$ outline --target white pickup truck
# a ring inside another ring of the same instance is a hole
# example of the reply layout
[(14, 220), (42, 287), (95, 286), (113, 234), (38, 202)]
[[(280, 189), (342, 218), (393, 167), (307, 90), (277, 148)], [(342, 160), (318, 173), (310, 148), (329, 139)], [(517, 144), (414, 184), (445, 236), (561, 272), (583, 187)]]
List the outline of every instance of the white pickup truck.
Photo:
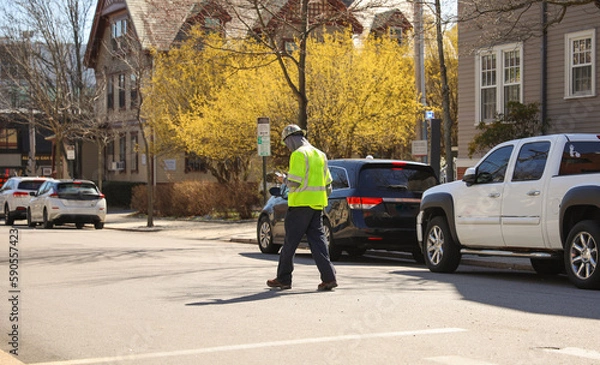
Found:
[(599, 245), (600, 241), (600, 134), (557, 134), (509, 141), (496, 146), (481, 159), (476, 166), (468, 169), (462, 180), (433, 187), (423, 193), (417, 223), (417, 236), (428, 267), (432, 272), (454, 272), (459, 266), (463, 254), (498, 256), (529, 257), (535, 271), (541, 274), (558, 274), (565, 271), (573, 284), (579, 288), (600, 289)]

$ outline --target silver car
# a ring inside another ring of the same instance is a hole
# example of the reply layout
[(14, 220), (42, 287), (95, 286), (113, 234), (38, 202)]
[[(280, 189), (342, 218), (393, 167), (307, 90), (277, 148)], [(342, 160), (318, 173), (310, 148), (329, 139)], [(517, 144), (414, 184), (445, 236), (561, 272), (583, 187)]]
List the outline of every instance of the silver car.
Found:
[(49, 178), (39, 177), (10, 177), (0, 189), (0, 205), (5, 221), (5, 225), (13, 225), (15, 220), (25, 219), (28, 206), (31, 198), (30, 193), (38, 190), (38, 188)]
[(42, 224), (44, 228), (50, 229), (55, 225), (60, 225), (66, 223), (75, 223), (77, 228), (83, 228), (85, 224), (93, 224), (96, 229), (103, 229), (107, 211), (107, 206), (104, 194), (101, 193), (94, 182), (86, 180), (48, 180), (34, 193), (27, 211), (27, 219), (29, 227), (34, 227), (38, 224)]

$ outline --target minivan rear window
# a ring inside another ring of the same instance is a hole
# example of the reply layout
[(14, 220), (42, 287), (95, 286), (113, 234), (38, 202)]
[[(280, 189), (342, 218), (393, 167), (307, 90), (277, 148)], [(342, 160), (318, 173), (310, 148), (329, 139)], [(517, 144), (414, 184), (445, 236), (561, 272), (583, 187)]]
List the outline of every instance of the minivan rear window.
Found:
[(409, 166), (400, 167), (390, 166), (374, 166), (365, 168), (360, 172), (359, 183), (360, 189), (367, 188), (378, 190), (394, 190), (401, 191), (422, 192), (431, 187), (437, 185), (437, 180), (433, 172), (427, 169), (417, 168)]

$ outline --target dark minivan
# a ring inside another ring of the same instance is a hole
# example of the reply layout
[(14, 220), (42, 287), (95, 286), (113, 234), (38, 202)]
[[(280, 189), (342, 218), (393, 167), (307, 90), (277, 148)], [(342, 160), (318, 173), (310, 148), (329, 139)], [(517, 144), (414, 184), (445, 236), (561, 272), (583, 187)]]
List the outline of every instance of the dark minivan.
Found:
[[(324, 222), (325, 232), (328, 239), (331, 259), (338, 260), (344, 251), (353, 256), (361, 256), (369, 249), (410, 252), (417, 262), (423, 262), (423, 257), (417, 245), (416, 230), (416, 217), (419, 211), (421, 195), (427, 189), (439, 183), (431, 166), (422, 163), (397, 160), (371, 159), (339, 159), (329, 161), (329, 167), (333, 180), (332, 186), (333, 190), (329, 198), (329, 204), (325, 210)], [(257, 235), (260, 250), (264, 253), (277, 253), (285, 240), (284, 221), (287, 208), (287, 190), (276, 187), (270, 189), (271, 197), (263, 209), (258, 220)]]

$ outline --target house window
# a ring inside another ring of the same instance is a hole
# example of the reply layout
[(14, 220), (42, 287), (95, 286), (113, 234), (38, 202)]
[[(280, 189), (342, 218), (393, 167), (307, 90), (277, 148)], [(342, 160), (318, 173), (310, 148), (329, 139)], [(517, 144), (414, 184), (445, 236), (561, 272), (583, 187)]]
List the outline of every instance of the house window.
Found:
[(131, 168), (130, 166), (131, 171), (138, 171), (139, 150), (138, 141), (138, 134), (136, 133), (131, 133), (130, 139), (131, 157)]
[(283, 39), (283, 43), (284, 51), (289, 54), (291, 54), (299, 49), (298, 45), (296, 43), (293, 39), (289, 38), (285, 38), (287, 39)]
[(402, 45), (402, 40), (403, 30), (401, 27), (397, 27), (391, 26), (393, 27), (389, 27), (389, 35), (391, 39), (396, 41), (399, 45)]
[(125, 74), (119, 74), (118, 77), (118, 84), (119, 104), (119, 108), (124, 110), (125, 106), (125, 97), (126, 93), (125, 80)]
[(137, 77), (133, 72), (130, 76), (130, 108), (133, 109), (138, 107), (139, 106), (138, 102), (138, 88)]
[(107, 82), (107, 110), (114, 110), (114, 88), (112, 76), (109, 76)]
[(506, 114), (508, 103), (512, 101), (518, 102), (522, 101), (522, 44), (510, 44), (484, 51), (479, 54), (478, 59), (478, 75), (479, 89), (477, 95), (479, 100), (478, 109), (479, 121), (491, 121), (495, 119), (497, 114)]
[(185, 173), (199, 172), (203, 172), (204, 173), (208, 172), (207, 166), (203, 159), (199, 157), (192, 153), (188, 153), (185, 157)]
[(10, 101), (10, 106), (13, 108), (23, 108), (27, 107), (28, 96), (27, 96), (26, 92), (22, 86), (15, 86), (9, 88), (8, 93)]
[(113, 50), (117, 50), (122, 48), (125, 38), (127, 34), (127, 22), (128, 24), (127, 18), (121, 18), (123, 19), (118, 19), (113, 22), (111, 26), (111, 34)]
[(119, 141), (119, 167), (120, 171), (125, 169), (126, 151), (126, 135), (124, 134), (120, 136)]
[(221, 27), (221, 23), (220, 19), (216, 18), (209, 17), (205, 17), (204, 20), (204, 26), (206, 30), (215, 32), (220, 30)]
[(114, 141), (110, 141), (107, 145), (106, 150), (106, 161), (107, 165), (109, 168), (110, 169), (114, 160)]
[(596, 77), (595, 64), (595, 30), (585, 31), (567, 34), (565, 37), (566, 41), (566, 59), (565, 63), (566, 67), (565, 78), (565, 97), (595, 96), (595, 81)]
[(308, 5), (308, 20), (312, 23), (316, 23), (317, 19), (323, 20), (324, 17), (328, 17), (332, 16), (332, 10), (327, 0), (309, 0)]
[(18, 149), (18, 134), (17, 129), (11, 128), (2, 128), (0, 131), (0, 150), (14, 150)]
[(112, 38), (116, 39), (125, 36), (127, 33), (127, 21), (126, 17), (121, 19), (115, 20), (113, 24), (112, 25)]

